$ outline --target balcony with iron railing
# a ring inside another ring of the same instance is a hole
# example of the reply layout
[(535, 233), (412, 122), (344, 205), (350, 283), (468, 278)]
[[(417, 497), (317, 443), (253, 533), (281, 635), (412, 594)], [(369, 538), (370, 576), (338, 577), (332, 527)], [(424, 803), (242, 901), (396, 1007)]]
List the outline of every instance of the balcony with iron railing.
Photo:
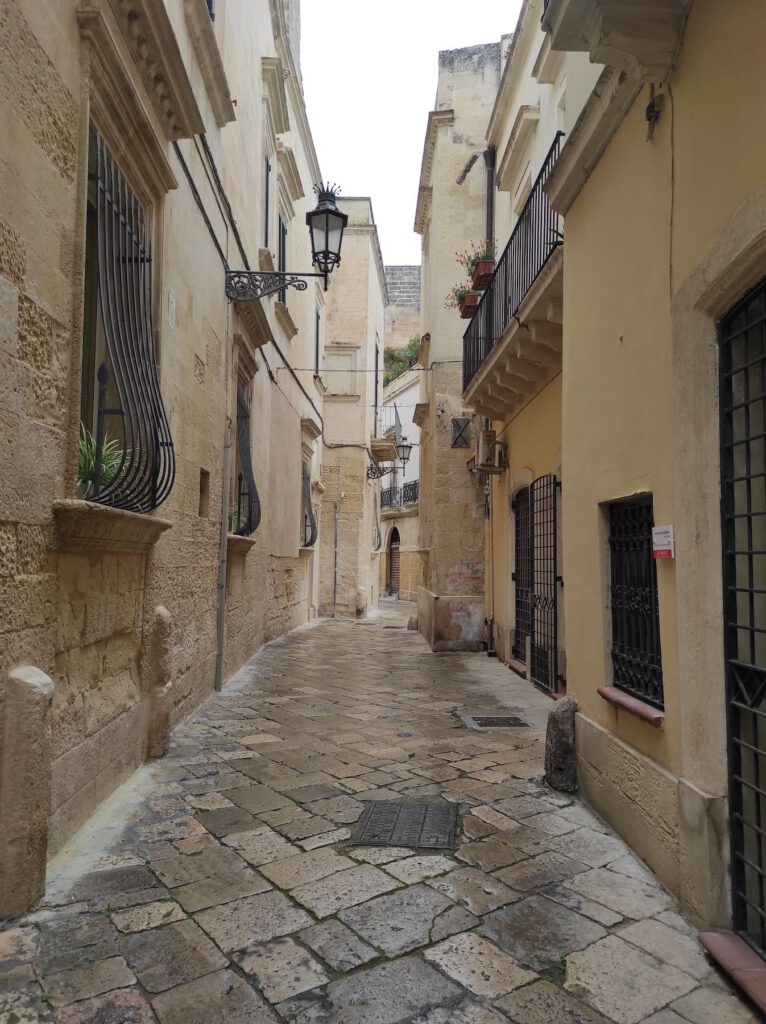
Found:
[[(532, 296), (533, 288), (551, 259), (563, 243), (560, 218), (550, 206), (544, 187), (560, 152), (563, 133), (558, 132), (541, 168), (506, 246), (498, 261), (492, 278), (464, 335), (463, 376), (464, 393), (472, 392), (471, 398), (476, 399), (476, 382), (498, 346), (507, 341), (512, 333), (521, 326), (518, 312), (533, 299), (546, 299), (546, 308), (551, 298), (560, 298), (560, 280), (556, 289), (544, 289), (545, 294)], [(478, 398), (495, 399), (484, 403), (488, 406), (503, 405), (503, 395), (522, 394), (528, 390), (523, 380), (532, 385), (540, 376), (539, 370), (532, 369), (530, 378), (517, 374), (519, 382), (516, 390), (503, 378), (506, 368), (504, 361), (492, 358), (493, 371), (497, 376), (486, 382), (488, 391)], [(545, 308), (531, 310), (545, 321), (552, 319)], [(536, 360), (522, 359), (524, 369), (536, 366)], [(550, 330), (537, 333), (550, 337)], [(513, 377), (513, 367), (507, 372)], [(540, 337), (529, 340), (540, 342)], [(475, 400), (474, 405), (481, 411)]]
[(385, 512), (405, 507), (410, 507), (418, 503), (419, 499), (419, 480), (405, 482), (402, 486), (394, 486), (381, 490), (380, 503), (381, 510)]

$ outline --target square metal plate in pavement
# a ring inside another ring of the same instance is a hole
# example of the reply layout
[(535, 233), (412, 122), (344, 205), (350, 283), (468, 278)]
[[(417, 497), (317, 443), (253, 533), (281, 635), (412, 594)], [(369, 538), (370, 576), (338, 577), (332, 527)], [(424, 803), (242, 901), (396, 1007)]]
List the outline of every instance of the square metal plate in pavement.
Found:
[(420, 803), (411, 801), (374, 801), (368, 805), (360, 820), (352, 845), (361, 845), (445, 849), (454, 849), (456, 844), (457, 818), (457, 805), (445, 801)]

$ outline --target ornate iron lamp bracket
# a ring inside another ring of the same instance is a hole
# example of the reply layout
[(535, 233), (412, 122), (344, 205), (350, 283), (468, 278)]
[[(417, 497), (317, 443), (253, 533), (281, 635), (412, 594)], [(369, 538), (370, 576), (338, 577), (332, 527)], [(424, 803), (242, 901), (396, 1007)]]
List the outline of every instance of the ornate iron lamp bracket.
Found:
[(327, 275), (323, 273), (308, 273), (299, 275), (281, 272), (239, 271), (226, 271), (225, 294), (230, 301), (256, 301), (289, 287), (293, 287), (299, 291), (304, 291), (309, 287), (305, 278), (315, 277), (323, 278), (327, 285)]
[(373, 464), (367, 466), (367, 479), (372, 480), (379, 479), (393, 471), (395, 467), (385, 468)]

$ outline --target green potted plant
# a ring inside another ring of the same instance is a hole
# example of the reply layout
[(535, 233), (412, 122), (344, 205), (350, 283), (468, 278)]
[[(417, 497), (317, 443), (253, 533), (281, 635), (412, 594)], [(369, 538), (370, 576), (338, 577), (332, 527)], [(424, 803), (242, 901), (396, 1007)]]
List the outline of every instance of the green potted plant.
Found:
[(462, 318), (471, 318), (481, 297), (480, 293), (474, 292), (469, 282), (463, 282), (452, 287), (445, 298), (445, 308), (458, 308)]
[[(77, 497), (86, 500), (92, 495), (95, 479), (96, 455), (96, 440), (89, 430), (81, 422), (78, 461), (77, 486)], [(111, 482), (123, 463), (123, 449), (119, 442), (105, 435), (102, 448), (100, 479), (100, 486), (104, 487)], [(125, 453), (125, 459), (129, 458), (129, 451)]]
[(472, 242), (467, 250), (461, 253), (456, 253), (457, 262), (463, 267), (471, 281), (473, 290), (482, 291), (489, 285), (494, 271), (496, 246), (494, 238), (478, 243)]

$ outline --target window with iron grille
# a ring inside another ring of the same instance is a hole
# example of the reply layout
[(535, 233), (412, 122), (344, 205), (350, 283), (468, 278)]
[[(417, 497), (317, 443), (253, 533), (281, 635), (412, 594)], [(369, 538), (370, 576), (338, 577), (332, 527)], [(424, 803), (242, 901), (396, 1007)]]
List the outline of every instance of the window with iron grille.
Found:
[(532, 612), (532, 522), (530, 511), (530, 489), (526, 487), (516, 493), (512, 505), (514, 520), (515, 569), (512, 575), (515, 586), (515, 624), (512, 648), (512, 655), (521, 662), (527, 662), (526, 641), (531, 632)]
[[(282, 273), (286, 273), (287, 259), (287, 237), (288, 231), (287, 226), (281, 214), (280, 215), (278, 221), (278, 271)], [(286, 302), (286, 288), (281, 288), (278, 293), (278, 300), (285, 305)]]
[(235, 488), (230, 526), (231, 532), (241, 536), (249, 536), (257, 530), (261, 519), (261, 507), (252, 464), (251, 441), (251, 412), (252, 384), (246, 385), (239, 381), (237, 387), (237, 409), (235, 466), (234, 482)]
[(85, 300), (82, 359), (81, 428), (78, 468), (78, 497), (130, 511), (146, 513), (159, 506), (169, 496), (175, 477), (175, 459), (172, 439), (160, 391), (156, 358), (152, 297), (151, 222), (144, 206), (135, 195), (97, 130), (90, 130), (85, 269)]
[(454, 417), (451, 421), (452, 432), (451, 447), (456, 448), (467, 448), (470, 444), (470, 431), (471, 421), (470, 417)]
[(613, 669), (613, 685), (634, 697), (660, 709), (664, 709), (664, 699), (660, 639), (656, 564), (652, 555), (653, 500), (649, 497), (638, 501), (617, 502), (609, 505), (610, 586), (612, 631), (611, 654)]
[(303, 462), (302, 486), (303, 520), (301, 539), (301, 546), (306, 548), (313, 547), (317, 538), (317, 525), (315, 513), (311, 499), (311, 477), (309, 463)]
[(264, 248), (268, 249), (269, 243), (270, 197), (271, 173), (271, 164), (269, 155), (267, 153), (265, 157), (264, 182)]

